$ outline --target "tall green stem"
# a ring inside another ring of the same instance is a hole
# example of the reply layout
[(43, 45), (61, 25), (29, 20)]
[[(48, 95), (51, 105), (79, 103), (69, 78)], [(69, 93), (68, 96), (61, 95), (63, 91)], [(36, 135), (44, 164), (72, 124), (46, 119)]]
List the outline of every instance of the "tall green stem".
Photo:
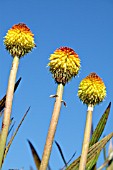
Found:
[(13, 99), (14, 89), (16, 78), (17, 71), (18, 69), (19, 61), (19, 57), (15, 56), (13, 60), (12, 67), (10, 73), (8, 85), (6, 96), (6, 100), (4, 112), (4, 118), (3, 116), (2, 126), (0, 138), (0, 168), (2, 168), (2, 162), (5, 148), (7, 139), (8, 131), (10, 124), (10, 120), (12, 107), (12, 103)]
[(80, 161), (79, 170), (85, 170), (86, 168), (87, 155), (89, 147), (90, 137), (91, 132), (92, 120), (92, 116), (93, 106), (89, 105), (88, 108), (86, 121), (86, 125), (84, 134), (84, 138), (82, 148), (82, 152)]
[(44, 149), (44, 150), (41, 163), (40, 168), (39, 170), (46, 170), (48, 165), (49, 160), (51, 152), (53, 140), (54, 140), (54, 136), (56, 131), (56, 128), (57, 126), (60, 113), (61, 104), (63, 92), (64, 86), (61, 84), (59, 84), (57, 90), (57, 94), (55, 95), (57, 95), (55, 103), (53, 112), (49, 128), (47, 137), (46, 142)]

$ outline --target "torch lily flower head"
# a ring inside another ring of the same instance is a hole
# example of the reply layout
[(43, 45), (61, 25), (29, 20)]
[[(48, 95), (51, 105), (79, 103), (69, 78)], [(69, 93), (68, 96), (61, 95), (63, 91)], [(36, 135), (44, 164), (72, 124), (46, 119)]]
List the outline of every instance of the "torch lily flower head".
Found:
[(28, 27), (23, 23), (20, 23), (15, 25), (10, 29), (9, 29), (5, 37), (4, 38), (4, 43), (6, 47), (6, 48), (13, 57), (16, 56), (20, 57), (19, 58), (23, 56), (28, 53), (36, 46), (34, 42), (34, 35)]
[(75, 77), (77, 75), (80, 68), (80, 60), (78, 56), (73, 49), (72, 49), (68, 47), (63, 47), (56, 49), (54, 53), (50, 55), (50, 59), (49, 57), (50, 62), (48, 64), (49, 68), (50, 66), (50, 71), (53, 75), (54, 78), (57, 83), (62, 83), (64, 85), (72, 79), (72, 77)]
[(78, 91), (78, 95), (81, 101), (86, 104), (88, 105), (92, 104), (90, 105), (94, 105), (98, 104), (103, 101), (106, 95), (106, 87), (104, 83), (100, 77), (95, 73), (90, 73), (87, 77), (83, 79), (80, 83)]

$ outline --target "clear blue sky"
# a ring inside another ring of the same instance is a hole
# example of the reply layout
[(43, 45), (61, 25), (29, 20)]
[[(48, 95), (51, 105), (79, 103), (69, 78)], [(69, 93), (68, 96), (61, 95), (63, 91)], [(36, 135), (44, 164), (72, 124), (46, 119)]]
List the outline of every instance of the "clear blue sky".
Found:
[[(107, 96), (104, 102), (98, 106), (95, 107), (93, 115), (93, 123), (95, 127), (99, 119), (110, 101), (113, 102), (113, 32), (113, 0), (85, 0), (87, 1), (79, 0), (56, 0), (58, 1), (48, 0), (0, 0), (0, 97), (1, 99), (6, 92), (8, 79), (12, 61), (12, 58), (6, 50), (3, 44), (3, 38), (9, 28), (18, 23), (23, 22), (29, 26), (35, 36), (35, 41), (37, 48), (20, 60), (19, 71), (18, 69), (17, 80), (21, 75), (22, 81), (14, 97), (12, 113), (12, 117), (14, 117), (16, 122), (15, 128), (16, 128), (23, 115), (30, 105), (31, 109), (19, 131), (10, 149), (4, 164), (3, 170), (14, 169), (24, 167), (24, 170), (28, 170), (30, 165), (36, 170), (27, 141), (28, 138), (32, 142), (40, 156), (42, 155), (44, 145), (51, 116), (54, 104), (54, 99), (50, 99), (49, 96), (56, 93), (56, 88), (57, 86), (54, 82), (47, 66), (49, 56), (58, 48), (62, 46), (67, 46), (73, 48), (79, 56), (81, 60), (81, 69), (78, 76), (65, 86), (63, 98), (67, 104), (67, 109), (62, 105), (61, 113), (55, 138), (61, 145), (67, 160), (69, 160), (74, 151), (77, 151), (75, 158), (81, 153), (81, 149), (83, 136), (86, 113), (86, 106), (82, 104), (77, 96), (78, 86), (81, 80), (91, 72), (95, 72), (102, 78), (106, 85), (107, 89)], [(57, 148), (54, 143), (50, 161), (51, 168), (54, 170), (58, 170), (64, 166)], [(104, 133), (106, 135), (113, 131), (113, 110), (111, 107), (111, 113), (106, 127)], [(99, 166), (103, 161), (102, 155), (99, 162)]]

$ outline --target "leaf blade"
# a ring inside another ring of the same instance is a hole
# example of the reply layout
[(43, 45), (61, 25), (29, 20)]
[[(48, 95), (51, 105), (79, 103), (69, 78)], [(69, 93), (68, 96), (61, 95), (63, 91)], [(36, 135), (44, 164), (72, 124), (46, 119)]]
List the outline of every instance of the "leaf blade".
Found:
[(39, 169), (41, 161), (40, 157), (39, 156), (36, 151), (36, 150), (33, 145), (30, 141), (31, 140), (27, 140), (31, 150), (34, 161), (37, 168), (38, 169)]
[(22, 118), (22, 119), (19, 124), (14, 134), (11, 138), (9, 142), (8, 143), (8, 144), (5, 149), (3, 161), (4, 163), (4, 160), (7, 154), (12, 143), (18, 131), (22, 124), (30, 109), (30, 107), (29, 107), (26, 112)]
[[(5, 107), (6, 95), (0, 100), (0, 112), (2, 112), (2, 111)], [(20, 77), (16, 83), (15, 82), (14, 92), (15, 92), (20, 83), (20, 82), (22, 78)]]
[[(92, 160), (94, 157), (95, 156), (100, 153), (100, 152), (109, 140), (113, 137), (113, 133), (111, 133), (105, 137), (98, 142), (94, 144), (94, 145), (89, 148), (87, 160), (87, 164), (88, 166), (88, 162)], [(78, 170), (79, 167), (80, 157), (79, 157), (65, 170)]]
[(92, 136), (91, 140), (90, 141), (89, 148), (91, 146), (99, 140), (100, 136), (101, 136), (107, 122), (108, 117), (110, 112), (111, 105), (111, 101), (108, 106), (102, 116), (99, 122), (96, 127), (96, 128), (93, 133)]
[(60, 146), (58, 142), (56, 140), (55, 143), (60, 153), (62, 159), (65, 165), (65, 167), (67, 167), (67, 163), (65, 159), (64, 155)]

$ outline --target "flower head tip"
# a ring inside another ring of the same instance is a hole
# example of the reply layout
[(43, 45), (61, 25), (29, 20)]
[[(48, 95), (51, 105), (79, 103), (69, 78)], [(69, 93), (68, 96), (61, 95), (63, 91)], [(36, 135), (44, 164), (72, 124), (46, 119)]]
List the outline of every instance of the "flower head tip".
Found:
[(4, 43), (6, 47), (6, 48), (14, 58), (15, 55), (19, 57), (23, 56), (28, 53), (36, 46), (34, 42), (34, 36), (30, 29), (23, 23), (20, 23), (15, 25), (10, 29), (9, 29), (5, 37), (4, 38)]
[(77, 75), (80, 68), (80, 60), (78, 56), (73, 49), (72, 49), (68, 47), (63, 47), (56, 49), (54, 53), (50, 55), (50, 59), (49, 57), (50, 62), (49, 62), (48, 66), (50, 66), (50, 71), (53, 75), (54, 78), (57, 83), (62, 83), (64, 85), (71, 80), (71, 78), (76, 76)]
[(78, 93), (78, 95), (80, 99), (81, 101), (82, 99), (82, 102), (88, 105), (90, 104), (94, 105), (98, 104), (103, 101), (106, 95), (106, 87), (104, 83), (100, 77), (95, 73), (92, 73), (90, 74), (80, 82)]

